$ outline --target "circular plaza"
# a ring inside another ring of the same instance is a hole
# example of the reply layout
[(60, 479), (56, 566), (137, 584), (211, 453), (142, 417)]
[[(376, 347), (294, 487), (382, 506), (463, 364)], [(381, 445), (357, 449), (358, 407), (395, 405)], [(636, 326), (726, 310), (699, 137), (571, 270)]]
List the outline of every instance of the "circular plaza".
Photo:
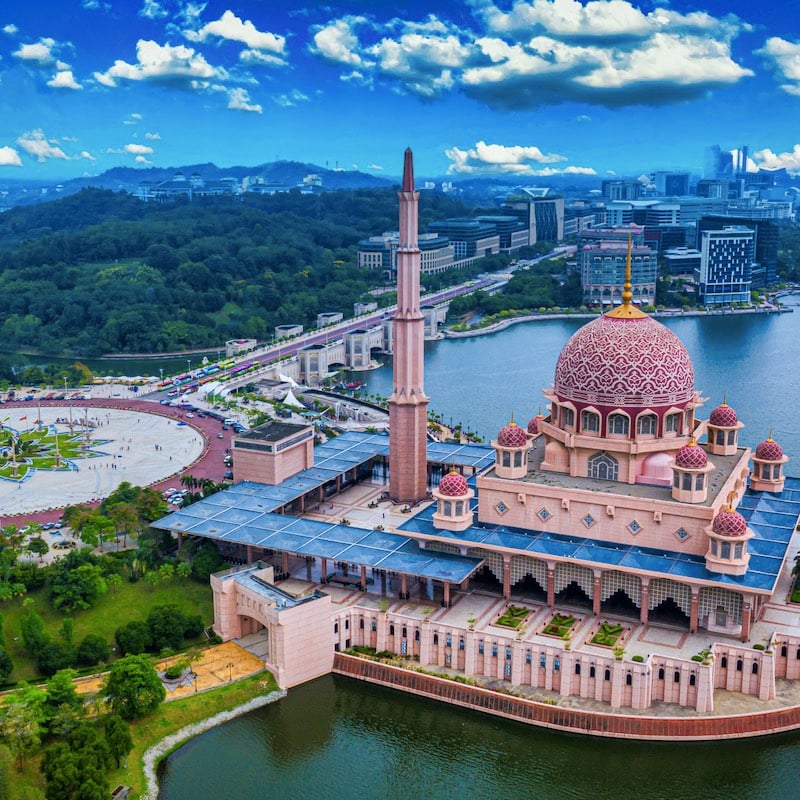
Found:
[[(17, 437), (14, 454), (6, 456), (18, 462), (18, 467), (0, 474), (0, 522), (9, 517), (100, 500), (109, 495), (124, 481), (137, 485), (148, 485), (167, 479), (199, 459), (204, 453), (206, 440), (200, 431), (176, 418), (162, 415), (102, 406), (73, 408), (60, 406), (37, 409), (26, 407), (6, 408), (2, 426)], [(39, 468), (23, 447), (23, 443), (35, 432), (53, 462), (58, 450), (58, 468)]]

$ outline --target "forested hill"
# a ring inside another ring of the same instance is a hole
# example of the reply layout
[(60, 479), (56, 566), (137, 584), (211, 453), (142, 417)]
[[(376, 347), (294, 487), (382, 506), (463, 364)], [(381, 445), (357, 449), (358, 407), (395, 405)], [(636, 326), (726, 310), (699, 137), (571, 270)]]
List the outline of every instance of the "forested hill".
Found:
[[(52, 355), (92, 356), (108, 352), (159, 352), (207, 346), (213, 349), (232, 337), (268, 338), (275, 324), (292, 323), (312, 324), (320, 311), (352, 312), (352, 304), (362, 298), (381, 276), (357, 269), (355, 256), (357, 240), (397, 228), (397, 196), (394, 190), (366, 189), (305, 195), (296, 192), (271, 196), (245, 195), (244, 199), (210, 198), (164, 205), (142, 203), (130, 195), (89, 188), (55, 202), (12, 210), (0, 216), (0, 339), (3, 351), (33, 350)], [(423, 195), (420, 205), (421, 230), (430, 221), (467, 213), (460, 201), (433, 193)]]

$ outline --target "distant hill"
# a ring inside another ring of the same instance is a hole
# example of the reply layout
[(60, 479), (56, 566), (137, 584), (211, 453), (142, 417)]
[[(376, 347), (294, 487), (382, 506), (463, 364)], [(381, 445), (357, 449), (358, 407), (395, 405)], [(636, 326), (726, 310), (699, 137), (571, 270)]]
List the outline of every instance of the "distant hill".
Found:
[(152, 167), (146, 168), (115, 167), (98, 175), (75, 178), (58, 183), (52, 182), (9, 180), (2, 182), (0, 186), (7, 193), (0, 201), (0, 211), (22, 205), (31, 205), (74, 194), (86, 188), (97, 188), (136, 193), (140, 183), (146, 181), (157, 183), (171, 179), (178, 171), (187, 177), (197, 172), (205, 181), (215, 181), (224, 178), (235, 178), (239, 181), (249, 177), (289, 188), (300, 185), (308, 175), (320, 176), (322, 190), (335, 190), (369, 188), (386, 188), (395, 185), (399, 181), (356, 171), (332, 170), (312, 164), (290, 161), (278, 161), (255, 166), (235, 166), (222, 168), (212, 163), (194, 164), (163, 168)]

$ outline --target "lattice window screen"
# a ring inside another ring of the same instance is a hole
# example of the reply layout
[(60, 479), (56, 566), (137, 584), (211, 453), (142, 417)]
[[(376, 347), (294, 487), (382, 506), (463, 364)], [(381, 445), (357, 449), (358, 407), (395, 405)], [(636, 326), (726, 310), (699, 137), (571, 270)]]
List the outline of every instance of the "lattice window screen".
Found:
[(559, 592), (574, 581), (578, 584), (589, 597), (593, 597), (594, 585), (594, 577), (592, 569), (575, 564), (558, 563), (556, 567), (555, 580), (555, 592)]
[(717, 608), (721, 606), (735, 622), (741, 623), (742, 615), (742, 598), (741, 594), (725, 589), (716, 587), (712, 588), (701, 588), (699, 595), (699, 612), (700, 616), (704, 616), (708, 614), (714, 614)]
[(685, 614), (691, 615), (691, 590), (688, 585), (679, 583), (666, 579), (655, 579), (650, 581), (648, 608), (651, 610), (657, 607), (666, 600), (671, 598)]
[(545, 590), (547, 586), (547, 567), (545, 562), (534, 558), (522, 556), (512, 556), (511, 561), (511, 584), (514, 585), (520, 581), (527, 575), (531, 575), (540, 585)]
[(641, 579), (637, 576), (615, 571), (606, 571), (602, 572), (601, 599), (604, 601), (621, 589), (630, 599), (637, 606), (641, 607)]

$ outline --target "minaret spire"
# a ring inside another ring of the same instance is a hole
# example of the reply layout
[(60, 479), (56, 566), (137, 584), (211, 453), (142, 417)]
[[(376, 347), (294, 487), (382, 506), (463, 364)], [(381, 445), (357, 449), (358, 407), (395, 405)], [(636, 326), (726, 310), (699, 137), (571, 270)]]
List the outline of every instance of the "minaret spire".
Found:
[(623, 287), (621, 297), (623, 303), (605, 314), (606, 317), (632, 319), (646, 317), (647, 315), (632, 304), (633, 295), (632, 288), (632, 238), (629, 233), (627, 245), (627, 252)]
[(427, 455), (426, 448), (428, 399), (423, 390), (424, 356), (424, 318), (420, 306), (420, 283), (421, 259), (418, 244), (418, 206), (419, 194), (414, 188), (412, 150), (405, 150), (401, 190), (398, 194), (399, 204), (399, 246), (397, 250), (397, 307), (393, 321), (393, 391), (389, 399), (390, 441), (389, 463), (390, 481), (389, 495), (394, 501), (414, 503), (425, 499), (427, 492)]

